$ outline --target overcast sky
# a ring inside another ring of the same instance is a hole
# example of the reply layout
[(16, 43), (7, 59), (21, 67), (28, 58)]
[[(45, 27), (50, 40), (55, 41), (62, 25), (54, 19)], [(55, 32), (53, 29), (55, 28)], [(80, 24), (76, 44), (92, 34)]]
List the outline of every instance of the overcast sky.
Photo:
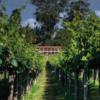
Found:
[[(22, 23), (21, 21), (22, 26), (26, 26), (29, 22), (29, 26), (32, 28), (34, 28), (36, 26), (40, 26), (40, 25), (38, 22), (37, 25), (34, 25), (34, 22), (36, 22), (36, 18), (35, 20), (36, 16), (32, 14), (35, 12), (36, 8), (37, 7), (29, 3), (26, 5), (26, 9), (22, 10), (21, 13), (22, 19)], [(15, 8), (20, 8), (25, 5), (25, 3), (27, 0), (1, 0), (3, 4), (4, 1), (5, 1), (4, 7), (5, 6), (6, 7), (6, 11), (3, 12), (6, 14), (8, 14), (9, 18), (12, 12), (12, 10), (17, 9)], [(100, 0), (88, 0), (88, 2), (90, 3), (90, 7), (94, 12), (95, 10), (95, 12), (100, 18)], [(59, 23), (57, 24), (58, 28), (61, 28), (61, 24)], [(63, 13), (60, 15), (63, 16)], [(72, 0), (75, 1), (77, 0)]]

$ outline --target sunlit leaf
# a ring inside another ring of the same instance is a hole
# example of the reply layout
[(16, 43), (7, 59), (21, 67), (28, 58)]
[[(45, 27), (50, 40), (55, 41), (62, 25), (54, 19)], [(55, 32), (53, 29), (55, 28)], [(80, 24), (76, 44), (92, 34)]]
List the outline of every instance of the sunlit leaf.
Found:
[(3, 19), (6, 20), (8, 19), (8, 15), (6, 13), (4, 16), (3, 14)]
[(12, 59), (11, 63), (14, 67), (18, 67), (18, 64), (16, 59)]

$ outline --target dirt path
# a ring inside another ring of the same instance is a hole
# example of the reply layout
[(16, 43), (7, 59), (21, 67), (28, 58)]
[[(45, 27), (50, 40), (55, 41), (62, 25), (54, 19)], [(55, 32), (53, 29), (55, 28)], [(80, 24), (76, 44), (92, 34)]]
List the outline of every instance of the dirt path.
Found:
[(53, 81), (52, 74), (50, 71), (51, 70), (46, 67), (44, 71), (43, 70), (43, 74), (37, 85), (38, 85), (38, 89), (36, 93), (34, 95), (35, 98), (32, 100), (58, 100), (56, 96), (57, 95), (56, 92)]

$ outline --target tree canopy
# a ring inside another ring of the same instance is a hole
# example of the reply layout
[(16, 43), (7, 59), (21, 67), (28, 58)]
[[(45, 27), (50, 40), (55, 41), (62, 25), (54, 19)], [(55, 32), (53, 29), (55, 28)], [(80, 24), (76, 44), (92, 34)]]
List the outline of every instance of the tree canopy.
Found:
[(66, 9), (68, 16), (69, 17), (65, 17), (64, 20), (65, 21), (72, 21), (73, 20), (75, 16), (73, 10), (78, 12), (75, 14), (78, 15), (80, 14), (78, 13), (84, 14), (84, 12), (88, 12), (89, 11), (89, 7), (90, 3), (86, 2), (89, 0), (79, 0), (75, 2), (72, 1), (69, 5), (69, 9)]
[[(56, 33), (59, 35), (55, 35), (58, 37), (55, 37), (55, 40), (51, 40), (52, 36), (53, 36), (54, 32), (58, 31), (57, 27), (56, 29), (55, 26), (60, 20), (61, 19), (60, 14), (61, 13), (65, 11), (66, 11), (66, 14), (68, 14), (68, 17), (64, 17), (63, 20), (66, 21), (72, 21), (75, 16), (73, 10), (76, 10), (78, 15), (79, 12), (83, 13), (83, 11), (86, 12), (89, 10), (89, 3), (87, 3), (87, 0), (79, 0), (75, 2), (68, 2), (71, 0), (30, 0), (30, 3), (35, 5), (36, 6), (37, 6), (36, 12), (32, 14), (35, 14), (36, 16), (36, 20), (40, 22), (42, 25), (41, 30), (38, 31), (40, 32), (36, 34), (40, 34), (42, 35), (39, 35), (39, 38), (38, 35), (37, 36), (40, 41), (44, 42), (41, 44), (44, 45), (59, 45), (64, 42), (61, 42), (65, 40), (64, 38), (67, 38), (67, 41), (69, 37), (70, 39), (71, 34), (70, 36), (70, 32), (66, 32), (63, 30), (64, 31), (60, 30), (58, 30), (60, 31)], [(60, 36), (59, 40), (57, 40), (59, 36)], [(60, 33), (63, 32), (65, 33)], [(55, 41), (57, 42), (54, 42)]]

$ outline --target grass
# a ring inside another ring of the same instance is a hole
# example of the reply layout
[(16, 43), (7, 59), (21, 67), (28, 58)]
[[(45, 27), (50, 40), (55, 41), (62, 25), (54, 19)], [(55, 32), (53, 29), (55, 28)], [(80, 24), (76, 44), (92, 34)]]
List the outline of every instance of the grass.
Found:
[(42, 75), (40, 76), (38, 81), (37, 84), (32, 86), (32, 91), (29, 95), (29, 98), (28, 98), (25, 96), (24, 100), (56, 100), (57, 98), (56, 97), (56, 93), (54, 88), (54, 84), (52, 82), (52, 76), (53, 76), (51, 72), (49, 72), (51, 71), (46, 68), (44, 68), (42, 72)]
[[(24, 100), (75, 100), (75, 95), (74, 90), (75, 92), (74, 79), (74, 73), (72, 73), (71, 80), (72, 78), (71, 91), (71, 95), (69, 95), (68, 78), (67, 81), (67, 87), (63, 86), (59, 80), (58, 81), (52, 70), (49, 65), (48, 67), (44, 68), (41, 76), (40, 76), (38, 81), (37, 84), (32, 86), (32, 91), (29, 95), (29, 97), (28, 99), (26, 96)], [(95, 83), (95, 85), (92, 79), (90, 79), (90, 87), (89, 100), (99, 100), (99, 89), (98, 91), (99, 84), (97, 80)], [(83, 100), (84, 93), (83, 90), (83, 77), (82, 79), (80, 75), (79, 77), (79, 100)], [(68, 77), (68, 74), (67, 75)]]
[[(71, 80), (72, 78), (72, 82), (71, 86), (72, 84), (71, 89), (71, 95), (70, 97), (69, 93), (68, 89), (69, 91), (68, 86), (67, 84), (67, 87), (62, 86), (60, 82), (59, 82), (54, 75), (53, 79), (54, 78), (55, 87), (57, 91), (58, 96), (58, 100), (75, 100), (75, 96), (74, 89), (75, 89), (74, 82), (74, 74), (72, 74)], [(97, 80), (95, 83), (95, 85), (92, 79), (90, 79), (90, 84), (89, 82), (90, 86), (90, 91), (89, 96), (90, 94), (89, 99), (90, 100), (99, 100), (99, 89), (98, 91), (99, 84)], [(83, 100), (83, 94), (84, 96), (83, 91), (83, 77), (82, 79), (80, 75), (79, 78), (79, 100)], [(68, 78), (67, 81), (68, 83)]]
[(38, 80), (37, 84), (32, 86), (32, 91), (29, 95), (29, 97), (28, 99), (25, 95), (24, 100), (42, 100), (42, 96), (44, 92), (43, 93), (44, 89), (45, 88), (42, 88), (44, 84), (45, 80), (42, 79), (45, 77), (45, 72), (46, 74), (45, 69), (45, 67), (42, 72), (42, 76), (41, 74)]
[[(68, 85), (67, 83), (67, 87), (62, 86), (60, 82), (59, 82), (54, 75), (54, 78), (53, 76), (54, 80), (55, 87), (57, 91), (58, 100), (75, 100), (75, 95), (74, 90), (75, 92), (74, 88), (75, 90), (74, 81), (74, 75), (72, 72), (72, 78), (71, 76), (72, 82), (71, 86), (72, 84), (71, 89), (71, 95), (69, 95), (69, 91), (67, 90), (69, 90)], [(98, 91), (99, 84), (97, 80), (95, 83), (95, 85), (92, 79), (90, 79), (90, 84), (89, 82), (90, 86), (90, 91), (89, 96), (90, 94), (89, 99), (90, 100), (99, 100), (99, 89)], [(82, 79), (80, 75), (79, 78), (79, 100), (83, 100), (83, 95), (84, 97), (83, 90), (83, 77)], [(68, 78), (67, 81), (68, 83)]]
[[(58, 100), (75, 100), (74, 95), (74, 93), (72, 92), (72, 94), (73, 95), (69, 96), (69, 90), (68, 92), (69, 88), (68, 90), (68, 85), (67, 83), (67, 87), (65, 87), (60, 83), (62, 82), (59, 82), (55, 75), (52, 74), (53, 81), (55, 88), (57, 92), (57, 96)], [(72, 86), (71, 91), (72, 91), (75, 91), (74, 90), (73, 85), (73, 81), (72, 81)], [(72, 75), (72, 80), (75, 78), (73, 77)], [(52, 72), (53, 74), (53, 71)]]
[[(99, 88), (98, 90), (99, 86), (99, 82), (97, 81), (96, 80), (95, 85), (93, 80), (94, 79), (90, 78), (89, 87), (90, 85), (89, 96), (89, 100), (99, 100)], [(83, 77), (82, 79), (80, 75), (79, 77), (79, 82), (81, 83), (79, 83), (82, 87), (83, 85), (83, 81), (82, 83), (83, 79)], [(83, 89), (79, 91), (79, 92), (83, 91)]]
[(8, 83), (8, 70), (6, 73), (6, 79), (4, 79), (4, 73), (1, 74), (0, 81), (0, 100), (7, 100), (7, 97), (9, 93), (8, 88), (9, 90)]
[[(2, 73), (0, 79), (0, 80), (4, 79), (4, 73)], [(6, 77), (8, 80), (8, 71), (6, 71)]]

